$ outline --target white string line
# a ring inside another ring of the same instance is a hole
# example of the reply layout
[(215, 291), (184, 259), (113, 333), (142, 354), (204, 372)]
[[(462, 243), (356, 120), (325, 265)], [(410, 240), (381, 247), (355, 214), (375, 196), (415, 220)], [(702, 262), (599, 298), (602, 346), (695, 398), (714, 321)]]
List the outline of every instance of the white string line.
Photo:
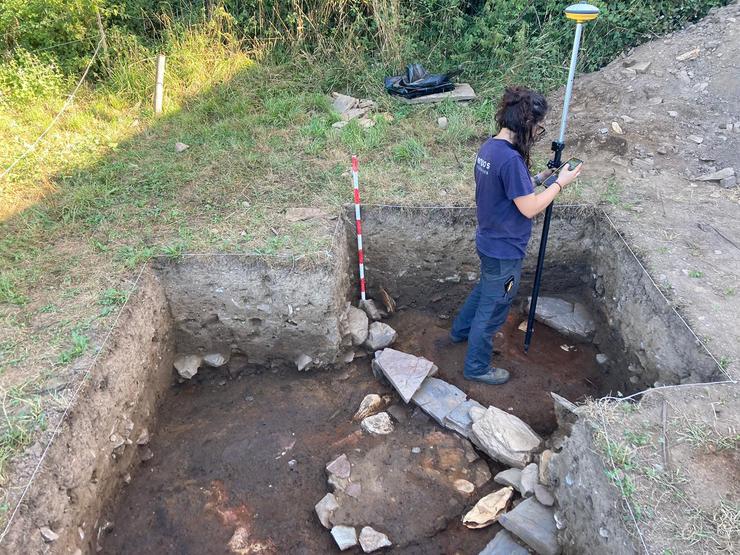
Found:
[(616, 479), (617, 477), (617, 469), (611, 454), (609, 447), (611, 443), (607, 429), (604, 415), (602, 410), (601, 416), (603, 431), (607, 444), (606, 452), (611, 466), (614, 473), (614, 478), (612, 481), (617, 483), (623, 499), (627, 507), (643, 548), (646, 555), (650, 555), (650, 552), (638, 523), (630, 502), (626, 497), (621, 480)]
[(78, 395), (95, 365), (99, 357), (104, 350), (106, 345), (127, 305), (129, 301), (136, 291), (141, 277), (149, 262), (145, 262), (142, 267), (125, 301), (121, 307), (112, 325), (109, 329), (103, 341), (95, 355), (91, 363), (84, 372), (67, 405), (52, 433), (52, 434), (37, 463), (16, 504), (0, 537), (0, 543), (3, 541), (10, 529), (12, 523), (40, 468), (44, 460), (46, 455), (58, 434), (72, 406), (76, 401)]
[(0, 174), (1, 181), (17, 164), (28, 156), (36, 147), (57, 122), (72, 102), (85, 79), (92, 65), (95, 60), (104, 40), (101, 38), (93, 54), (93, 55), (84, 72), (73, 91), (67, 98), (61, 109), (52, 120), (48, 126), (34, 142), (31, 146), (26, 149), (11, 165)]

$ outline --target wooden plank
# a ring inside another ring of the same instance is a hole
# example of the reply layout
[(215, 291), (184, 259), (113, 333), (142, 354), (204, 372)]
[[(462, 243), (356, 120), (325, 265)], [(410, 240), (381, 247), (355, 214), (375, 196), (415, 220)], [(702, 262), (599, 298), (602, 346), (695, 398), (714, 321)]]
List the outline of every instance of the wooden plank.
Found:
[(453, 91), (433, 94), (410, 99), (399, 97), (404, 103), (410, 104), (438, 103), (448, 99), (455, 101), (468, 101), (476, 99), (476, 95), (470, 84), (466, 83), (458, 83)]

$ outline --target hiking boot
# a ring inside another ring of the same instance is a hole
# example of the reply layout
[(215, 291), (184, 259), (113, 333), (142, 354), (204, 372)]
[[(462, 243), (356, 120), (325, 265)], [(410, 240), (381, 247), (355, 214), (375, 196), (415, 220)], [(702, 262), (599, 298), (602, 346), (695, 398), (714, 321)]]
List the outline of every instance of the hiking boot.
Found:
[(464, 375), (465, 379), (485, 383), (491, 385), (498, 385), (506, 383), (510, 377), (510, 373), (506, 370), (502, 368), (489, 367), (488, 371), (486, 373), (478, 375)]

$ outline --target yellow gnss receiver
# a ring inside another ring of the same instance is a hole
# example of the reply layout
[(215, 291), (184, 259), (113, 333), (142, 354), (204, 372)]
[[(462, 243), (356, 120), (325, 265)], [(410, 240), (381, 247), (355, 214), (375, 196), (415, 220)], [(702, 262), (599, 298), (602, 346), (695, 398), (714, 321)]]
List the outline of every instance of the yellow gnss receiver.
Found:
[(596, 19), (600, 13), (598, 7), (582, 2), (570, 6), (565, 9), (565, 14), (567, 18), (574, 20), (578, 23), (582, 23)]

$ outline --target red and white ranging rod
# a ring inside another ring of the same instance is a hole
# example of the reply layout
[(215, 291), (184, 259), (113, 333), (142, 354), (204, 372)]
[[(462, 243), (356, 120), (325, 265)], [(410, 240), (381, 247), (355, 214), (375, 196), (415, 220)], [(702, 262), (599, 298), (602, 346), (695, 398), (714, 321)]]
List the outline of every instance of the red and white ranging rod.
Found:
[(360, 285), (360, 297), (362, 301), (366, 301), (366, 286), (364, 266), (364, 255), (362, 239), (361, 211), (360, 206), (359, 181), (359, 164), (357, 156), (353, 154), (352, 159), (352, 173), (354, 193), (355, 216), (356, 224), (359, 269)]

